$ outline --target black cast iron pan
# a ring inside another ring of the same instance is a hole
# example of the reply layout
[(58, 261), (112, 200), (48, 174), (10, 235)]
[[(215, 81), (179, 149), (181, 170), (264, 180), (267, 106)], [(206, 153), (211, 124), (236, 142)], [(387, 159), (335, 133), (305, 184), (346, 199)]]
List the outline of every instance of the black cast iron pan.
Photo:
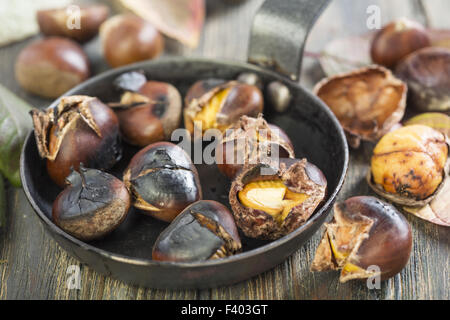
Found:
[[(282, 127), (291, 138), (298, 158), (306, 157), (323, 171), (328, 181), (328, 195), (326, 201), (304, 225), (287, 236), (272, 242), (254, 240), (243, 237), (243, 252), (228, 258), (196, 263), (176, 263), (151, 261), (152, 244), (167, 224), (147, 216), (131, 212), (121, 226), (102, 240), (85, 243), (67, 234), (53, 223), (51, 217), (51, 206), (60, 190), (48, 177), (44, 161), (39, 157), (33, 131), (28, 135), (23, 148), (21, 160), (21, 176), (24, 189), (29, 201), (47, 230), (62, 247), (81, 262), (102, 273), (133, 284), (157, 288), (201, 288), (232, 284), (272, 268), (287, 258), (315, 233), (325, 220), (345, 178), (348, 164), (348, 150), (343, 130), (334, 115), (321, 101), (294, 82), (299, 75), (304, 43), (312, 24), (330, 0), (267, 0), (255, 16), (248, 60), (254, 64), (187, 58), (173, 58), (144, 62), (108, 71), (89, 80), (69, 91), (65, 95), (83, 94), (97, 97), (105, 102), (117, 101), (119, 97), (112, 85), (115, 78), (126, 71), (143, 70), (149, 79), (172, 83), (184, 94), (196, 80), (209, 78), (235, 79), (241, 72), (253, 72), (259, 75), (265, 84), (277, 79), (289, 87), (293, 95), (292, 103), (285, 113), (279, 114), (266, 107), (265, 116), (268, 121)], [(216, 200), (228, 206), (229, 181), (219, 173), (215, 165), (198, 165), (199, 172), (205, 199)], [(110, 171), (120, 178), (129, 160), (138, 150), (125, 144), (124, 158)], [(57, 106), (58, 100), (49, 107)]]

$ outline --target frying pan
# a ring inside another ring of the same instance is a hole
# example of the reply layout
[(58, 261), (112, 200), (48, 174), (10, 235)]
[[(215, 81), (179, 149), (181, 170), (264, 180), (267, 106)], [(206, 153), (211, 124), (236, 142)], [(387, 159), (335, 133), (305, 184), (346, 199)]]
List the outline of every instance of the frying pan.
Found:
[[(275, 80), (283, 82), (292, 92), (292, 100), (287, 112), (278, 113), (270, 109), (270, 105), (266, 103), (265, 116), (268, 121), (282, 127), (291, 138), (298, 158), (306, 157), (323, 171), (328, 181), (328, 194), (326, 200), (306, 223), (293, 232), (275, 241), (270, 242), (242, 237), (243, 252), (223, 259), (189, 263), (159, 262), (150, 260), (153, 243), (167, 224), (147, 216), (132, 211), (118, 229), (103, 239), (85, 243), (64, 232), (51, 221), (51, 204), (61, 190), (52, 182), (47, 174), (45, 163), (39, 156), (33, 131), (27, 136), (21, 155), (21, 177), (25, 193), (45, 228), (62, 247), (81, 262), (101, 273), (129, 283), (156, 288), (207, 288), (231, 284), (251, 277), (278, 265), (295, 251), (313, 235), (326, 219), (345, 178), (348, 165), (348, 149), (344, 133), (338, 121), (324, 103), (296, 83), (300, 72), (304, 44), (310, 29), (319, 15), (328, 4), (329, 0), (267, 0), (261, 7), (255, 17), (250, 42), (248, 63), (180, 57), (147, 61), (108, 71), (90, 79), (69, 91), (65, 95), (83, 94), (97, 97), (105, 102), (118, 101), (119, 95), (113, 88), (113, 80), (122, 73), (137, 70), (143, 70), (149, 79), (168, 82), (176, 86), (183, 95), (196, 80), (210, 78), (235, 79), (241, 72), (252, 72), (257, 74), (265, 84)], [(220, 174), (215, 165), (197, 165), (205, 199), (216, 200), (228, 206), (228, 196), (230, 181)], [(123, 158), (110, 172), (120, 178), (129, 160), (139, 150), (125, 144)], [(50, 105), (50, 109), (57, 105), (59, 99)]]

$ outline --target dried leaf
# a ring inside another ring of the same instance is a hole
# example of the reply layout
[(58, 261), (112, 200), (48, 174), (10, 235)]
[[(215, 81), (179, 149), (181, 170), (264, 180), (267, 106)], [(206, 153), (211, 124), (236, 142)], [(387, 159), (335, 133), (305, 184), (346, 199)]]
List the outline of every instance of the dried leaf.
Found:
[(328, 43), (323, 52), (320, 54), (319, 61), (324, 72), (329, 76), (349, 72), (355, 69), (370, 65), (372, 62), (370, 55), (370, 47), (372, 38), (374, 34), (373, 33), (369, 33), (358, 36), (353, 36), (342, 38), (338, 38)]
[(16, 0), (12, 1), (2, 1), (0, 5), (0, 19), (1, 23), (0, 34), (0, 46), (24, 39), (37, 33), (39, 29), (36, 18), (36, 11), (43, 9), (58, 8), (63, 7), (71, 3), (71, 0), (36, 0), (32, 1), (26, 0)]
[(450, 117), (443, 113), (435, 112), (431, 112), (429, 113), (424, 113), (416, 116), (412, 118), (405, 122), (405, 125), (413, 125), (420, 124), (428, 126), (433, 128), (445, 134), (450, 138)]
[(175, 1), (161, 0), (115, 0), (123, 7), (129, 10), (150, 22), (160, 31), (166, 35), (177, 40), (186, 45), (193, 48), (197, 47), (203, 26), (205, 14), (205, 4), (204, 0), (179, 0)]
[(448, 177), (444, 183), (443, 187), (438, 194), (429, 204), (424, 207), (420, 208), (412, 208), (404, 207), (404, 210), (420, 218), (431, 222), (435, 224), (446, 226), (450, 226), (450, 196), (449, 198), (450, 190), (450, 180)]

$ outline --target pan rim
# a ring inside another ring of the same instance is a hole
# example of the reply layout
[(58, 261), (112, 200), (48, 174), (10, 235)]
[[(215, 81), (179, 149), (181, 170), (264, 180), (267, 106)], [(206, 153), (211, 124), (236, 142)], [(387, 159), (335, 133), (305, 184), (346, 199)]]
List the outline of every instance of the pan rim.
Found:
[(349, 158), (349, 151), (347, 142), (344, 131), (338, 120), (332, 111), (317, 97), (297, 83), (290, 80), (277, 73), (267, 69), (241, 61), (225, 60), (221, 60), (199, 57), (163, 57), (156, 60), (144, 61), (105, 71), (81, 83), (53, 101), (48, 108), (54, 107), (61, 97), (67, 95), (72, 95), (81, 89), (91, 84), (113, 75), (150, 66), (157, 64), (184, 63), (197, 63), (222, 65), (223, 67), (232, 66), (264, 73), (272, 78), (288, 83), (305, 94), (316, 103), (320, 105), (324, 111), (336, 125), (340, 138), (343, 143), (344, 164), (336, 187), (325, 202), (316, 213), (301, 226), (294, 231), (278, 239), (251, 250), (243, 252), (224, 258), (195, 262), (179, 262), (157, 261), (149, 259), (132, 257), (121, 254), (111, 252), (82, 241), (72, 236), (61, 229), (49, 219), (41, 209), (32, 196), (26, 179), (25, 158), (25, 150), (27, 146), (34, 137), (34, 130), (30, 131), (27, 136), (22, 147), (20, 161), (20, 175), (24, 192), (33, 209), (41, 220), (51, 231), (64, 238), (76, 246), (85, 250), (94, 252), (104, 258), (132, 265), (141, 266), (171, 268), (202, 268), (228, 264), (252, 258), (265, 252), (273, 250), (292, 240), (314, 225), (315, 221), (325, 214), (336, 199), (338, 194), (341, 190), (348, 172)]

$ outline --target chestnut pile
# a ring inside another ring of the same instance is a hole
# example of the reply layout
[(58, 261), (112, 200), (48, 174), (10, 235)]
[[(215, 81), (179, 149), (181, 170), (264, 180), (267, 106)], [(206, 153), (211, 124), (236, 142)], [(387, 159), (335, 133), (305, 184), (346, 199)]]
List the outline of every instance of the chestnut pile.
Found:
[(84, 81), (90, 76), (90, 64), (88, 58), (83, 49), (82, 45), (91, 40), (99, 33), (103, 55), (109, 66), (116, 67), (144, 60), (153, 59), (161, 55), (164, 49), (164, 38), (156, 28), (149, 22), (133, 14), (120, 14), (108, 18), (110, 11), (107, 5), (100, 4), (81, 5), (80, 8), (78, 25), (71, 25), (70, 8), (62, 8), (41, 10), (37, 12), (36, 17), (41, 33), (44, 37), (29, 44), (18, 55), (15, 65), (15, 77), (20, 86), (29, 92), (45, 98), (57, 98), (70, 89)]
[[(170, 223), (154, 243), (152, 254), (153, 260), (187, 262), (223, 258), (238, 253), (243, 247), (238, 229), (247, 237), (270, 240), (275, 240), (297, 229), (309, 219), (326, 197), (327, 181), (321, 170), (305, 159), (296, 159), (292, 142), (283, 130), (263, 118), (264, 103), (263, 84), (256, 74), (242, 74), (237, 80), (207, 79), (195, 82), (187, 92), (184, 103), (177, 88), (166, 82), (149, 80), (143, 72), (134, 71), (121, 74), (113, 81), (113, 88), (119, 96), (118, 101), (103, 103), (99, 98), (80, 95), (62, 97), (55, 109), (31, 110), (39, 155), (45, 160), (49, 177), (63, 189), (54, 201), (52, 213), (54, 223), (71, 235), (83, 241), (89, 241), (105, 237), (119, 227), (133, 206), (136, 212)], [(204, 199), (197, 169), (190, 157), (181, 147), (170, 142), (173, 131), (179, 127), (183, 116), (188, 138), (197, 130), (204, 132), (211, 129), (224, 133), (218, 142), (213, 157), (220, 172), (230, 180), (229, 208), (218, 202)], [(290, 100), (285, 100), (287, 87), (280, 83), (267, 85), (268, 101), (276, 101), (271, 106), (280, 112)], [(120, 178), (108, 173), (122, 158), (123, 142), (141, 148), (131, 159)], [(273, 88), (280, 88), (281, 94)]]
[[(448, 135), (450, 131), (450, 118), (441, 111), (450, 111), (450, 49), (436, 46), (428, 29), (413, 21), (406, 19), (399, 19), (388, 24), (375, 34), (371, 41), (370, 55), (374, 64), (345, 73), (332, 76), (322, 80), (315, 87), (314, 92), (335, 114), (345, 131), (350, 146), (357, 150), (363, 141), (374, 143), (366, 181), (374, 193), (394, 203), (390, 204), (370, 196), (354, 197), (335, 205), (333, 222), (325, 224), (325, 232), (317, 250), (311, 267), (311, 271), (341, 270), (340, 282), (377, 277), (383, 280), (393, 276), (401, 271), (409, 259), (412, 243), (411, 228), (399, 209), (440, 225), (450, 226), (450, 145)], [(417, 115), (401, 124), (404, 115), (433, 110), (438, 112), (430, 112)]]

